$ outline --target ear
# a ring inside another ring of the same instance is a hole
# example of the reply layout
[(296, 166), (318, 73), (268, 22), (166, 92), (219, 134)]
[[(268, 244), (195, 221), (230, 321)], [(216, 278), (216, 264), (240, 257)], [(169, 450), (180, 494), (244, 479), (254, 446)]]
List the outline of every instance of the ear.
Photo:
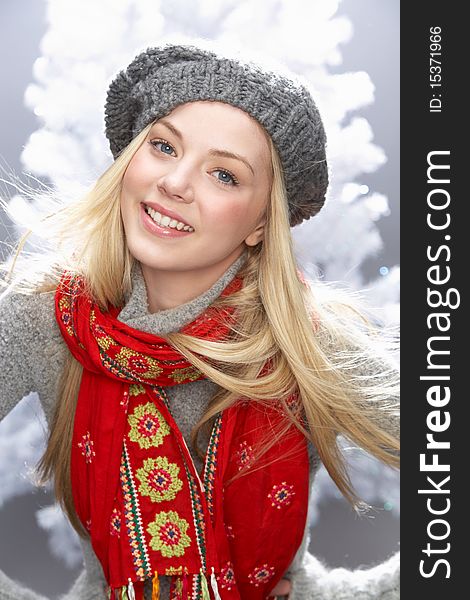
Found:
[(245, 243), (249, 246), (255, 246), (259, 243), (264, 239), (264, 231), (267, 218), (264, 214), (256, 227), (245, 239)]

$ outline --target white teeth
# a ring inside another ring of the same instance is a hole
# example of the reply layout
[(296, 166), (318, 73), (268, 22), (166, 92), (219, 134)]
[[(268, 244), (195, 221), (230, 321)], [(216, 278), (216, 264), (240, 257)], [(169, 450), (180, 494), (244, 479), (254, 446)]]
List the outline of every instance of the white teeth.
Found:
[(144, 206), (146, 211), (152, 218), (156, 223), (163, 227), (166, 227), (192, 232), (195, 230), (190, 226), (185, 224), (174, 219), (170, 219), (170, 217), (162, 215), (157, 211), (148, 206)]
[(161, 224), (160, 223), (162, 216), (159, 212), (155, 211), (151, 208), (147, 206), (146, 205), (145, 209), (148, 215), (149, 214), (153, 219), (153, 220), (159, 224)]

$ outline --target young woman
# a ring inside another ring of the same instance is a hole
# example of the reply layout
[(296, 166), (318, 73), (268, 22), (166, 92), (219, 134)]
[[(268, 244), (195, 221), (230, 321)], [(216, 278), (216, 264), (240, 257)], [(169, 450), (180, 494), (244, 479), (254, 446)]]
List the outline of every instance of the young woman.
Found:
[[(378, 332), (354, 307), (306, 282), (296, 265), (290, 228), (319, 212), (324, 201), (328, 180), (323, 123), (309, 91), (292, 77), (201, 47), (168, 44), (141, 52), (111, 83), (106, 101), (106, 133), (115, 160), (83, 200), (60, 208), (48, 217), (48, 235), (58, 243), (45, 269), (16, 253), (14, 264), (3, 265), (6, 273), (0, 308), (0, 408), (2, 417), (29, 391), (38, 390), (50, 427), (48, 445), (38, 467), (43, 481), (52, 477), (57, 498), (81, 538), (86, 568), (66, 598), (209, 598), (255, 600), (271, 596), (299, 598), (398, 598), (398, 554), (369, 571), (326, 570), (308, 551), (307, 507), (316, 471), (321, 461), (345, 497), (358, 511), (365, 506), (353, 490), (336, 437), (341, 433), (388, 465), (398, 466), (397, 368), (378, 349)], [(0, 597), (33, 598), (33, 594), (0, 575)]]

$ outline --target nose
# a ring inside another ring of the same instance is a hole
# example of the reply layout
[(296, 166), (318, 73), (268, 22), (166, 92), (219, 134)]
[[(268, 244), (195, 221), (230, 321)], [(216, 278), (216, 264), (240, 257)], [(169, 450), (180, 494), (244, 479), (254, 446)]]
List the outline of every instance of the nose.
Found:
[(169, 198), (188, 203), (192, 202), (194, 198), (194, 191), (192, 183), (193, 179), (190, 164), (184, 164), (182, 160), (170, 166), (169, 166), (167, 171), (157, 179), (157, 187), (160, 192), (161, 193)]

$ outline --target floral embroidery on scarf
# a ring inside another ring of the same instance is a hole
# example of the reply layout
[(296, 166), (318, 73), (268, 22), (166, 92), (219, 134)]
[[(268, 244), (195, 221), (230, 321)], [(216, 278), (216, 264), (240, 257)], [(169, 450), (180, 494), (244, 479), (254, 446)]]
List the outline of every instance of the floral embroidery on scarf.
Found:
[(280, 484), (274, 485), (271, 491), (268, 496), (271, 500), (271, 505), (278, 509), (289, 506), (295, 493), (293, 490), (294, 485), (288, 485), (285, 481)]
[(249, 463), (253, 460), (254, 456), (252, 447), (248, 445), (246, 440), (240, 443), (239, 448), (236, 453), (236, 460), (240, 470), (245, 466), (249, 467)]
[(123, 346), (119, 352), (115, 357), (116, 362), (123, 367), (145, 379), (156, 379), (159, 374), (163, 371), (156, 360), (139, 352)]
[(234, 539), (235, 537), (233, 530), (233, 527), (230, 525), (225, 525), (225, 531), (228, 539)]
[(155, 447), (161, 445), (164, 437), (170, 434), (170, 429), (163, 416), (151, 402), (139, 405), (134, 409), (133, 413), (128, 416), (128, 422), (131, 428), (128, 435), (130, 440), (139, 444), (140, 448), (148, 449), (153, 446)]
[(130, 397), (134, 397), (145, 393), (145, 390), (142, 384), (130, 384), (128, 390), (123, 391), (123, 398), (120, 402), (120, 404), (124, 409), (126, 412), (129, 404)]
[(177, 512), (172, 510), (167, 512), (161, 512), (157, 514), (155, 519), (149, 525), (147, 529), (148, 533), (152, 536), (150, 543), (151, 548), (156, 551), (160, 551), (163, 556), (169, 558), (176, 556), (183, 556), (185, 553), (185, 548), (190, 546), (191, 540), (186, 532), (188, 528), (189, 524), (185, 519), (179, 517)]
[(201, 373), (196, 367), (192, 366), (179, 369), (175, 369), (175, 371), (170, 374), (171, 378), (178, 383), (189, 381), (195, 381), (200, 377)]
[(145, 389), (143, 385), (141, 384), (130, 384), (129, 389), (129, 395), (133, 397), (143, 394), (145, 394)]
[(295, 410), (299, 405), (299, 401), (298, 394), (291, 394), (286, 400), (286, 404), (290, 410)]
[(91, 309), (90, 314), (90, 326), (98, 344), (103, 350), (107, 351), (111, 346), (115, 345), (115, 340), (106, 334), (106, 333), (96, 322), (96, 315), (94, 309)]
[(176, 567), (168, 567), (165, 571), (165, 575), (168, 576), (178, 575), (182, 575), (184, 568), (181, 564), (180, 566)]
[(178, 492), (182, 489), (183, 485), (181, 480), (178, 476), (180, 470), (176, 463), (169, 463), (165, 457), (158, 457), (155, 459), (149, 458), (144, 461), (143, 468), (137, 469), (136, 475), (141, 484), (137, 490), (144, 496), (149, 496), (152, 502), (159, 502), (167, 500), (173, 500)]
[(90, 432), (88, 432), (82, 436), (82, 441), (78, 442), (78, 446), (81, 450), (82, 453), (85, 457), (86, 463), (91, 463), (93, 458), (96, 454), (93, 448), (94, 443), (91, 439)]
[(124, 410), (127, 412), (129, 401), (129, 393), (126, 389), (123, 393), (123, 396), (120, 402), (120, 405), (123, 406)]
[(74, 332), (71, 325), (72, 321), (72, 316), (70, 310), (70, 301), (67, 297), (63, 297), (59, 300), (60, 316), (61, 320), (63, 324), (64, 324), (68, 334), (72, 337), (74, 336)]
[(274, 567), (269, 566), (265, 563), (262, 567), (256, 567), (248, 576), (250, 583), (257, 587), (262, 583), (266, 583), (273, 576), (274, 572)]
[(120, 537), (121, 527), (121, 516), (119, 512), (116, 508), (114, 508), (112, 514), (110, 524), (110, 535)]
[(233, 565), (229, 560), (222, 568), (220, 573), (216, 577), (221, 587), (230, 590), (236, 585), (235, 575)]
[(106, 351), (115, 344), (115, 340), (106, 334), (97, 324), (93, 324), (92, 329), (95, 335), (98, 344), (102, 349)]

